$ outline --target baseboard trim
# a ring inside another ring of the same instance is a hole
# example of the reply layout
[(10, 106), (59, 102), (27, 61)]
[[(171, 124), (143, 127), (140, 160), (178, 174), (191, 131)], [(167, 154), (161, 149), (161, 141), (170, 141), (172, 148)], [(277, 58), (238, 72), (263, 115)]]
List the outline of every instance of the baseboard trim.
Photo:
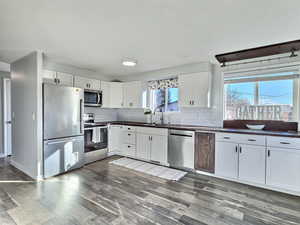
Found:
[(220, 179), (234, 182), (247, 185), (256, 187), (261, 188), (268, 190), (275, 191), (279, 192), (296, 196), (300, 196), (300, 192), (291, 190), (289, 190), (282, 188), (275, 187), (265, 184), (261, 184), (249, 182), (244, 181), (236, 179), (224, 177), (213, 174), (206, 172), (204, 172), (196, 170), (195, 172), (199, 174), (216, 178)]
[(18, 163), (12, 159), (10, 160), (10, 164), (27, 175), (33, 179), (35, 180), (39, 180), (39, 177), (37, 177), (33, 175), (32, 174), (31, 172), (27, 170), (24, 166)]

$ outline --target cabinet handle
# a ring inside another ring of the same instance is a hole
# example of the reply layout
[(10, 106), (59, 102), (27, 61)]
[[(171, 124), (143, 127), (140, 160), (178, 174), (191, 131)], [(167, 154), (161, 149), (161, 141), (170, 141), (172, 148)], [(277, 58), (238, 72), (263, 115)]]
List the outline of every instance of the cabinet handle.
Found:
[(192, 105), (194, 105), (194, 100), (192, 100)]
[(132, 147), (128, 145), (128, 148)]
[(152, 141), (152, 136), (150, 136), (150, 140)]
[(267, 152), (268, 157), (270, 157), (270, 150), (268, 150), (268, 154)]
[(128, 134), (128, 136), (131, 136), (131, 134)]
[(242, 153), (242, 147), (240, 147), (240, 153)]
[(223, 137), (223, 139), (230, 139), (230, 137)]
[(252, 141), (250, 142), (257, 141), (254, 139), (248, 139), (248, 141)]
[(236, 154), (238, 151), (238, 146), (236, 146), (235, 148)]
[(280, 142), (280, 144), (291, 144), (288, 142)]

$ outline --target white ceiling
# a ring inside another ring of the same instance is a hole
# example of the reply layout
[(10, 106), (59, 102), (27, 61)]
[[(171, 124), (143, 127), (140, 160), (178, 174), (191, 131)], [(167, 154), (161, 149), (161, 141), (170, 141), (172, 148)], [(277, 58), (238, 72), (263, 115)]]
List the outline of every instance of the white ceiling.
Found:
[[(29, 52), (36, 50), (42, 50), (49, 59), (56, 62), (94, 70), (106, 75), (126, 75), (169, 67), (182, 64), (205, 61), (213, 61), (215, 54), (291, 40), (300, 39), (300, 0), (294, 0), (136, 0), (11, 0), (0, 0), (0, 60), (9, 63)], [(127, 68), (120, 65), (123, 58), (132, 58), (138, 60), (138, 66), (134, 68)]]

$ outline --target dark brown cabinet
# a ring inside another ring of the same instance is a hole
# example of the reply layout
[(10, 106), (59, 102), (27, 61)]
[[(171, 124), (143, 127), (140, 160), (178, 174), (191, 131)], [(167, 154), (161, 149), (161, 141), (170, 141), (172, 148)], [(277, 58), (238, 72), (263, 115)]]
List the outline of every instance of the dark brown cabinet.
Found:
[(214, 173), (215, 169), (215, 135), (214, 133), (196, 132), (195, 135), (195, 169), (198, 170), (211, 173)]

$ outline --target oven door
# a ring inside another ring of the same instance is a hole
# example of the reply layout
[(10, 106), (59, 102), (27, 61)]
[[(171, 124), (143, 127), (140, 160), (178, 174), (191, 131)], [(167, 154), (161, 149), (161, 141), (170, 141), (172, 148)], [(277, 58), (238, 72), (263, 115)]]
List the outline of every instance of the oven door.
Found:
[(102, 103), (102, 93), (101, 91), (97, 91), (85, 90), (84, 95), (84, 105), (86, 106), (90, 106), (101, 107)]
[(85, 128), (84, 130), (85, 152), (86, 153), (103, 149), (107, 149), (108, 145), (108, 131), (107, 126), (99, 126), (95, 127)]

